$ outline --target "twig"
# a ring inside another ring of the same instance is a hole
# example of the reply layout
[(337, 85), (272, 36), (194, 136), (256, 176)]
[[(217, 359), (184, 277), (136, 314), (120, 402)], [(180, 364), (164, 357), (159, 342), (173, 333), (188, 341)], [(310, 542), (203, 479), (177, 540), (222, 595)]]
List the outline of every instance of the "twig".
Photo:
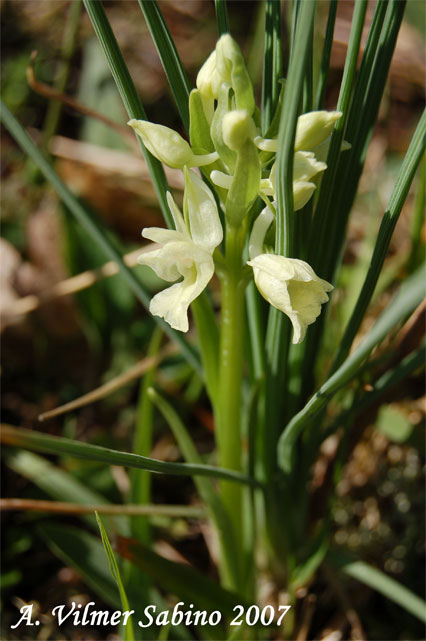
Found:
[(37, 93), (51, 100), (55, 100), (70, 107), (78, 112), (96, 119), (102, 122), (116, 131), (127, 140), (132, 147), (138, 148), (138, 144), (132, 131), (128, 128), (114, 121), (100, 113), (90, 108), (76, 100), (52, 88), (46, 84), (39, 82), (35, 76), (34, 65), (38, 53), (35, 49), (30, 56), (30, 62), (26, 70), (27, 80), (31, 88)]
[[(90, 143), (72, 139), (64, 136), (56, 135), (50, 141), (48, 150), (51, 155), (94, 167), (98, 172), (119, 174), (120, 176), (137, 177), (143, 181), (150, 182), (151, 179), (147, 165), (143, 157), (126, 152), (108, 148)], [(183, 191), (184, 183), (181, 171), (165, 166), (164, 169), (169, 187)], [(29, 131), (36, 133), (35, 129)]]
[[(6, 317), (11, 317), (25, 315), (35, 310), (41, 306), (58, 297), (69, 295), (85, 289), (91, 286), (102, 278), (109, 277), (116, 275), (119, 271), (117, 264), (113, 261), (109, 261), (99, 268), (83, 272), (77, 275), (59, 282), (38, 294), (33, 294), (25, 296), (10, 304), (1, 310), (1, 314)], [(134, 267), (137, 263), (137, 257), (145, 251), (152, 249), (151, 243), (144, 248), (132, 251), (124, 256), (124, 261), (127, 266)]]
[(17, 510), (21, 510), (25, 511), (29, 510), (65, 514), (90, 514), (96, 511), (101, 514), (110, 515), (120, 515), (151, 516), (162, 515), (171, 517), (196, 518), (204, 518), (206, 514), (204, 508), (184, 505), (170, 505), (156, 504), (140, 505), (136, 504), (118, 505), (87, 505), (83, 504), (54, 501), (12, 498), (0, 499), (0, 510), (6, 511)]
[(146, 357), (131, 367), (125, 372), (121, 374), (104, 384), (72, 401), (45, 412), (39, 415), (38, 420), (43, 421), (74, 410), (80, 408), (103, 398), (141, 376), (150, 369), (159, 363), (167, 356), (176, 351), (175, 345), (169, 344), (157, 355), (152, 357)]

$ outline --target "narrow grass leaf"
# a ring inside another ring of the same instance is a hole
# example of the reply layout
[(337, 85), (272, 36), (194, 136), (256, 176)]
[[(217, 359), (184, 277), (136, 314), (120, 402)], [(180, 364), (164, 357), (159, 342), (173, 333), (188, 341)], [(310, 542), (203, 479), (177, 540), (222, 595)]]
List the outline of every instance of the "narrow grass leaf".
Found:
[[(146, 120), (146, 114), (131, 77), (107, 17), (101, 0), (83, 0), (84, 4), (97, 36), (101, 45), (125, 107), (130, 118)], [(137, 138), (139, 144), (144, 155), (164, 218), (170, 228), (174, 228), (174, 223), (167, 204), (166, 195), (168, 188), (167, 181), (161, 163), (149, 153), (138, 136)]]
[[(152, 385), (155, 377), (156, 367), (154, 366), (145, 375), (141, 381), (135, 420), (135, 433), (133, 443), (133, 453), (145, 456), (149, 456), (152, 446), (153, 422), (153, 410), (152, 403), (147, 393), (148, 388)], [(148, 472), (132, 469), (130, 473), (131, 485), (129, 496), (129, 501), (133, 503), (144, 504), (150, 503), (151, 497), (151, 476)], [(150, 527), (148, 518), (131, 518), (131, 534), (146, 544), (150, 542)], [(160, 329), (156, 328), (152, 335), (148, 349), (147, 358), (156, 357), (159, 352), (163, 335)]]
[(117, 588), (110, 574), (102, 543), (96, 536), (72, 526), (45, 523), (37, 528), (39, 532), (53, 553), (67, 565), (75, 569), (89, 587), (110, 606), (115, 609), (117, 605)]
[(278, 446), (278, 458), (281, 469), (287, 474), (291, 473), (293, 447), (298, 436), (305, 427), (310, 424), (313, 418), (326, 404), (335, 393), (357, 375), (361, 367), (372, 351), (385, 337), (397, 327), (400, 322), (405, 320), (421, 301), (424, 297), (425, 293), (424, 270), (419, 268), (401, 287), (398, 293), (381, 315), (362, 343), (343, 363), (339, 368), (320, 388), (300, 412), (296, 414), (281, 434)]
[(334, 30), (336, 18), (338, 0), (330, 0), (329, 5), (329, 10), (327, 22), (326, 31), (323, 47), (320, 69), (316, 94), (315, 101), (315, 109), (320, 110), (323, 108), (324, 98), (329, 69), (331, 50), (333, 42)]
[(156, 0), (138, 0), (164, 69), (181, 118), (186, 131), (189, 132), (189, 115), (188, 102), (191, 85), (180, 59), (174, 42), (162, 15)]
[(334, 195), (334, 208), (333, 225), (329, 231), (327, 262), (323, 276), (328, 280), (332, 279), (341, 259), (346, 236), (346, 226), (355, 197), (370, 141), (385, 87), (386, 81), (405, 7), (405, 0), (393, 0), (388, 3), (385, 18), (372, 65), (367, 66), (368, 79), (367, 84), (355, 87), (355, 96), (363, 100), (359, 109), (356, 99), (351, 106), (351, 112), (347, 130), (347, 140), (352, 144), (352, 148), (342, 163), (339, 178), (339, 190)]
[(422, 238), (422, 230), (424, 222), (424, 213), (426, 209), (426, 153), (424, 153), (419, 172), (417, 191), (414, 207), (413, 218), (411, 233), (411, 248), (409, 257), (407, 261), (407, 270), (410, 274), (421, 262), (424, 255), (424, 244)]
[(141, 469), (156, 473), (189, 476), (205, 476), (252, 485), (259, 485), (256, 481), (234, 471), (207, 465), (196, 465), (180, 463), (169, 463), (138, 455), (80, 442), (61, 437), (51, 436), (31, 430), (13, 427), (8, 425), (1, 425), (1, 442), (14, 446), (46, 453), (62, 455), (89, 460), (102, 462), (111, 465), (121, 465), (127, 467)]
[[(278, 136), (278, 150), (276, 159), (277, 171), (277, 204), (275, 250), (276, 254), (289, 257), (293, 256), (294, 215), (293, 208), (293, 166), (294, 144), (298, 117), (301, 104), (304, 77), (314, 16), (317, 3), (309, 0), (302, 0), (300, 6), (295, 39), (291, 51), (289, 69), (285, 89)], [(277, 423), (282, 401), (282, 380), (286, 369), (289, 334), (289, 323), (284, 324), (284, 314), (272, 306), (269, 312), (266, 340), (266, 349), (270, 379), (266, 384), (267, 396), (266, 405), (268, 414), (265, 421), (268, 426), (269, 434), (265, 439), (266, 442), (264, 468), (268, 476), (274, 474)]]
[(426, 602), (410, 590), (398, 582), (381, 571), (360, 560), (356, 560), (350, 555), (340, 551), (334, 550), (329, 553), (328, 558), (332, 564), (346, 574), (379, 592), (410, 613), (421, 621), (426, 623)]
[(218, 610), (226, 617), (234, 616), (233, 608), (238, 603), (244, 604), (244, 599), (236, 593), (225, 589), (208, 577), (187, 564), (173, 562), (157, 554), (149, 548), (129, 539), (119, 538), (117, 544), (117, 552), (125, 558), (134, 563), (143, 571), (148, 573), (163, 589), (171, 592), (182, 599), (187, 604), (193, 603), (197, 608), (204, 609), (208, 611)]
[[(231, 521), (219, 496), (216, 492), (210, 480), (194, 477), (194, 482), (201, 497), (208, 509), (210, 516), (217, 528), (219, 535), (219, 543), (223, 549), (226, 565), (223, 569), (225, 576), (229, 579), (238, 575), (238, 569), (236, 565), (237, 553), (235, 546), (239, 543), (235, 542)], [(201, 465), (201, 459), (186, 428), (173, 408), (152, 387), (149, 393), (152, 400), (161, 412), (171, 429), (178, 443), (180, 449), (187, 463)]]
[(215, 5), (217, 24), (219, 37), (226, 33), (229, 33), (229, 22), (227, 8), (226, 0), (215, 0)]
[(263, 136), (266, 133), (271, 123), (278, 104), (280, 89), (279, 81), (283, 75), (282, 44), (281, 13), (281, 4), (279, 0), (266, 0), (265, 5), (265, 34), (263, 76), (262, 91), (262, 101), (261, 120)]
[(369, 269), (361, 291), (347, 327), (338, 349), (333, 365), (333, 371), (341, 364), (348, 354), (353, 341), (363, 319), (375, 289), (389, 246), (393, 233), (409, 191), (414, 175), (425, 148), (426, 142), (426, 110), (417, 127), (406, 155), (403, 162), (393, 191), (381, 223)]
[(219, 347), (219, 328), (212, 305), (206, 294), (200, 296), (192, 303), (191, 308), (198, 336), (207, 392), (213, 406), (217, 395), (218, 373)]
[(316, 445), (313, 448), (313, 457), (317, 453), (320, 443), (337, 430), (341, 425), (346, 426), (353, 423), (359, 414), (370, 407), (393, 388), (404, 380), (425, 364), (426, 360), (426, 347), (424, 346), (405, 357), (396, 367), (385, 372), (373, 385), (373, 390), (369, 391), (357, 398), (355, 403), (350, 407), (339, 414), (333, 422), (315, 440)]
[[(7, 129), (21, 147), (36, 164), (55, 189), (62, 200), (91, 238), (103, 251), (104, 255), (118, 264), (121, 275), (126, 281), (138, 300), (148, 309), (151, 295), (143, 286), (132, 270), (125, 264), (120, 254), (110, 241), (105, 231), (61, 180), (52, 166), (43, 155), (22, 127), (2, 102), (1, 105), (1, 119)], [(154, 316), (155, 320), (164, 330), (180, 347), (184, 356), (193, 367), (202, 375), (201, 367), (198, 355), (180, 332), (174, 330), (160, 318)]]
[[(15, 450), (5, 453), (5, 459), (8, 466), (16, 472), (32, 482), (50, 497), (61, 502), (74, 503), (85, 505), (110, 505), (103, 495), (93, 490), (86, 484), (78, 480), (75, 476), (63, 469), (54, 465), (49, 461), (31, 452)], [(128, 531), (127, 519), (118, 516), (113, 518), (108, 516), (108, 523), (121, 534), (126, 535)], [(96, 528), (96, 522), (93, 516), (86, 515), (82, 517), (85, 522), (89, 523), (91, 527)]]
[[(129, 603), (126, 592), (123, 585), (119, 568), (109, 541), (107, 533), (97, 511), (95, 513), (100, 532), (103, 546), (107, 557), (111, 574), (117, 586), (119, 593), (123, 612), (130, 611)], [(134, 641), (135, 639), (132, 617), (130, 615), (124, 627), (124, 641)]]
[(337, 110), (342, 112), (342, 117), (336, 122), (332, 136), (327, 161), (327, 170), (323, 176), (316, 210), (310, 233), (310, 238), (308, 256), (308, 261), (316, 271), (320, 271), (322, 279), (327, 277), (324, 271), (324, 255), (327, 251), (328, 246), (327, 237), (330, 232), (331, 216), (335, 214), (333, 203), (335, 196), (335, 188), (338, 171), (338, 162), (345, 129), (349, 113), (349, 108), (355, 82), (356, 68), (367, 6), (366, 0), (361, 0), (355, 4), (349, 42), (337, 107)]

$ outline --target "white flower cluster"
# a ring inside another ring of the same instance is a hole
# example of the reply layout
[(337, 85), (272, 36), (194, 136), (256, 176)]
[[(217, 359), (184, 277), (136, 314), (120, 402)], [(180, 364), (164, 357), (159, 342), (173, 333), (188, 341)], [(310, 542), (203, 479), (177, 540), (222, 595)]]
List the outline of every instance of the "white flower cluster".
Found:
[[(153, 155), (168, 166), (184, 169), (185, 181), (183, 216), (169, 192), (167, 198), (175, 224), (176, 230), (153, 228), (143, 230), (143, 236), (159, 244), (160, 248), (142, 255), (139, 262), (150, 266), (162, 278), (171, 282), (183, 277), (181, 281), (157, 294), (151, 301), (150, 311), (166, 320), (172, 327), (181, 331), (188, 331), (188, 307), (207, 285), (214, 273), (213, 253), (222, 241), (223, 232), (215, 199), (211, 191), (192, 168), (202, 166), (203, 172), (218, 188), (227, 225), (245, 228), (249, 210), (259, 195), (267, 202), (276, 198), (276, 167), (274, 159), (278, 147), (277, 137), (264, 138), (260, 137), (259, 116), (254, 101), (253, 90), (240, 50), (234, 40), (227, 34), (220, 38), (215, 49), (204, 64), (197, 77), (197, 87), (190, 94), (190, 145), (176, 132), (166, 127), (145, 121), (132, 120), (128, 123), (142, 139), (145, 146)], [(265, 235), (274, 220), (274, 208), (271, 202), (262, 212), (254, 223), (249, 242), (249, 262), (258, 290), (267, 301), (287, 315), (293, 324), (293, 343), (303, 341), (307, 326), (317, 318), (332, 286), (317, 276), (309, 265), (302, 260), (276, 255), (264, 249)], [(293, 170), (293, 189), (294, 211), (301, 209), (313, 195), (318, 177), (324, 170), (332, 129), (341, 112), (316, 111), (302, 115), (297, 124)]]

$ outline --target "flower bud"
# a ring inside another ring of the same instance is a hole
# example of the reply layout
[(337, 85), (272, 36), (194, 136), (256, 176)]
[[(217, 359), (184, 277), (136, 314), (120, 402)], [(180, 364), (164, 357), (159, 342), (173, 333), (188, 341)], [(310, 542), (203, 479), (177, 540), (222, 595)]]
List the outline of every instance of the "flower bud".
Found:
[(207, 98), (213, 99), (217, 98), (220, 85), (223, 80), (218, 72), (216, 62), (216, 51), (213, 51), (207, 59), (199, 71), (196, 80), (196, 85), (201, 95)]
[(251, 117), (246, 110), (235, 110), (229, 112), (223, 117), (222, 126), (223, 139), (226, 145), (233, 151), (238, 151), (248, 139), (253, 139), (255, 134), (255, 126)]
[(132, 119), (128, 123), (141, 138), (146, 148), (158, 159), (171, 167), (180, 168), (187, 164), (191, 161), (193, 154), (189, 145), (177, 132), (162, 125), (155, 124), (147, 121)]
[(334, 111), (330, 112), (326, 111), (315, 111), (304, 114), (298, 118), (295, 143), (295, 150), (311, 150), (325, 140), (330, 134), (336, 121), (342, 116), (342, 112)]
[(216, 45), (216, 68), (222, 82), (232, 85), (235, 96), (235, 101), (237, 109), (246, 109), (251, 116), (255, 109), (255, 104), (252, 84), (245, 65), (244, 59), (237, 44), (229, 34), (224, 34), (219, 40)]
[(182, 168), (185, 166), (201, 166), (211, 164), (218, 158), (217, 152), (196, 156), (189, 145), (177, 132), (164, 126), (141, 120), (132, 119), (128, 123), (142, 139), (145, 146), (157, 159), (169, 166), (175, 168)]

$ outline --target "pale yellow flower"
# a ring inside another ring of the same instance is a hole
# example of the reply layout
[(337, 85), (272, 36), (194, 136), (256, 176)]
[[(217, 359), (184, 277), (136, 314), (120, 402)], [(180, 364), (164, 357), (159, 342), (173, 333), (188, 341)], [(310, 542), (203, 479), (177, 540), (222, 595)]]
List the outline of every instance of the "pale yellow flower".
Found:
[(150, 266), (161, 279), (171, 282), (183, 277), (181, 281), (155, 295), (150, 304), (151, 314), (161, 317), (175, 329), (184, 332), (189, 330), (188, 307), (203, 291), (213, 276), (214, 270), (213, 252), (222, 240), (223, 232), (214, 198), (209, 189), (193, 171), (185, 170), (185, 207), (187, 215), (187, 224), (171, 195), (167, 192), (167, 199), (177, 229), (149, 228), (143, 230), (142, 235), (153, 242), (160, 244), (160, 248), (143, 254), (138, 259), (139, 263)]

